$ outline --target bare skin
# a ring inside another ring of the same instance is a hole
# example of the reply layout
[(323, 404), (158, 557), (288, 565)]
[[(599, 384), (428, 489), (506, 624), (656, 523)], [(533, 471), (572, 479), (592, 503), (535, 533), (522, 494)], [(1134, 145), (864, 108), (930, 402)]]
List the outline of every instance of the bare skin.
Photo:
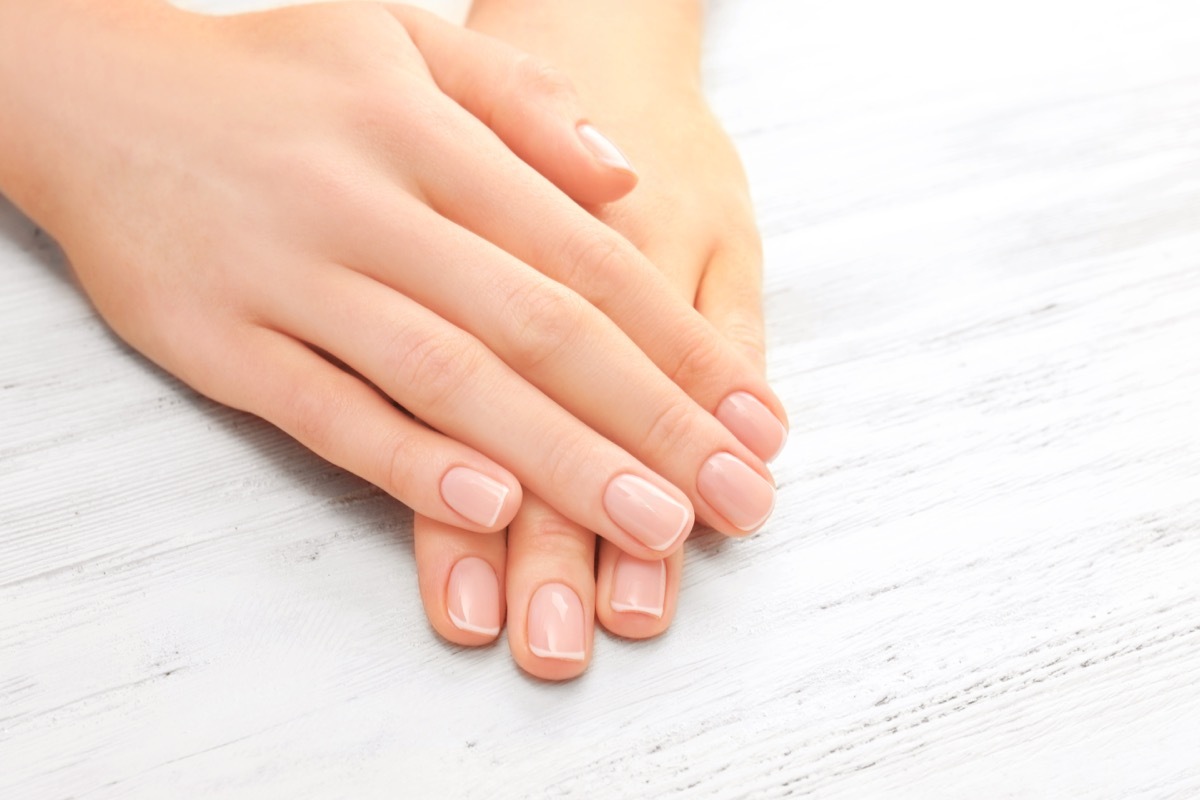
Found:
[[(595, 123), (614, 135), (639, 171), (640, 184), (628, 197), (606, 204), (586, 204), (596, 217), (630, 240), (665, 275), (679, 295), (703, 314), (761, 375), (765, 367), (761, 300), (761, 248), (743, 170), (734, 148), (707, 106), (700, 88), (699, 69), (702, 13), (698, 1), (646, 3), (635, 0), (582, 0), (568, 5), (548, 0), (476, 0), (468, 25), (548, 60), (570, 77)], [(477, 537), (417, 514), (415, 540), (424, 606), (434, 627), (449, 640), (466, 645), (486, 644), (497, 636), (486, 625), (463, 628), (455, 593), (463, 582), (449, 580), (455, 565), (468, 558), (487, 562), (496, 577), (495, 620), (507, 619), (508, 641), (516, 663), (529, 673), (547, 679), (567, 679), (581, 674), (590, 663), (594, 619), (619, 636), (644, 639), (664, 632), (676, 612), (683, 553), (675, 552), (658, 565), (626, 555), (584, 527), (567, 519), (529, 492), (506, 537)], [(531, 606), (545, 602), (538, 592), (547, 586), (568, 600), (564, 614), (578, 616), (580, 631), (574, 639), (558, 630), (562, 653), (554, 655), (530, 643), (545, 614), (531, 615)], [(757, 441), (758, 453), (764, 460), (776, 454), (783, 442)]]
[(777, 426), (787, 418), (762, 376), (629, 241), (567, 197), (593, 205), (628, 193), (637, 176), (581, 132), (582, 105), (557, 74), (513, 49), (405, 7), (372, 3), (313, 5), (222, 18), (191, 14), (151, 0), (0, 0), (0, 190), (59, 240), (98, 311), (126, 341), (200, 392), (274, 423), (327, 459), (373, 482), (429, 519), (477, 533), (502, 530), (517, 514), (524, 489), (535, 493), (559, 514), (640, 559), (674, 558), (695, 518), (736, 537), (760, 527), (774, 498), (761, 433), (716, 418), (730, 395), (752, 395)]

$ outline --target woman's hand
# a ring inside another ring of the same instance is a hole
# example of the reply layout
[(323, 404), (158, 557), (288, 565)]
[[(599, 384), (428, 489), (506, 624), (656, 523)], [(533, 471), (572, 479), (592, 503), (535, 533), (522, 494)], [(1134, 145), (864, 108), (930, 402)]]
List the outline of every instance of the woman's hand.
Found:
[(375, 483), (426, 516), (471, 532), (498, 531), (515, 515), (525, 485), (566, 517), (643, 559), (660, 559), (677, 549), (693, 522), (693, 512), (727, 534), (743, 534), (762, 525), (774, 499), (758, 438), (711, 413), (748, 392), (767, 410), (758, 427), (781, 425), (782, 409), (762, 379), (629, 243), (582, 210), (542, 175), (591, 203), (627, 192), (635, 178), (591, 127), (580, 132), (576, 97), (559, 79), (516, 51), (404, 7), (365, 3), (305, 6), (230, 17), (194, 16), (148, 0), (119, 2), (3, 0), (0, 20), (0, 188), (57, 237), (96, 307), (126, 341), (207, 396), (267, 418), (327, 459)]
[[(681, 296), (694, 303), (760, 372), (764, 365), (761, 297), (761, 248), (742, 168), (733, 146), (704, 101), (697, 82), (699, 15), (680, 3), (644, 4), (626, 8), (619, 2), (561, 4), (536, 0), (485, 0), (476, 4), (469, 24), (548, 59), (573, 78), (595, 121), (614, 133), (639, 170), (640, 184), (630, 195), (614, 203), (593, 207), (595, 215), (633, 242), (665, 275)], [(640, 639), (663, 632), (675, 613), (683, 551), (657, 562), (633, 557), (601, 541), (597, 567), (595, 534), (567, 520), (529, 492), (506, 538), (473, 536), (419, 515), (415, 523), (415, 547), (425, 609), (436, 630), (453, 642), (480, 645), (495, 638), (507, 613), (509, 645), (518, 664), (529, 673), (552, 680), (581, 674), (590, 659), (594, 618), (615, 634)], [(765, 411), (752, 397), (738, 395), (718, 407), (718, 416), (767, 460), (781, 450), (786, 431), (768, 426)], [(621, 52), (619, 61), (604, 55)]]

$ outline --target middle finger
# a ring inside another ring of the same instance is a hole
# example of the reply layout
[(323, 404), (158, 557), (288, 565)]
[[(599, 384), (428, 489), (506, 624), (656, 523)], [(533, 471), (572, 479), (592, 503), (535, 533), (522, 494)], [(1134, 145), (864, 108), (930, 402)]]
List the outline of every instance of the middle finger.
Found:
[[(471, 332), (524, 378), (594, 430), (627, 450), (685, 492), (702, 520), (727, 535), (743, 535), (760, 527), (774, 506), (773, 480), (760, 459), (675, 384), (603, 313), (574, 292), (413, 200), (391, 210), (382, 206), (353, 238), (358, 244), (354, 266), (430, 308), (461, 329)], [(423, 269), (401, 268), (417, 262)], [(389, 244), (403, 242), (403, 249)]]
[(477, 340), (414, 301), (354, 271), (333, 265), (312, 268), (299, 275), (293, 291), (275, 301), (273, 322), (292, 335), (336, 357), (430, 426), (484, 453), (512, 471), (521, 483), (550, 498), (562, 513), (642, 558), (660, 558), (678, 545), (693, 523), (691, 506), (680, 491), (629, 454), (585, 425), (513, 372)]

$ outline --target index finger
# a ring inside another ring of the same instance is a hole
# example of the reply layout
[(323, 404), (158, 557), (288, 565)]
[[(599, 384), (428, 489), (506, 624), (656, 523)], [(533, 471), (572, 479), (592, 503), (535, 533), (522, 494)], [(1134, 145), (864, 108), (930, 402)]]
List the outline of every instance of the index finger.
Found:
[[(628, 241), (592, 216), (525, 164), (497, 159), (497, 168), (505, 170), (504, 180), (479, 181), (475, 169), (440, 170), (437, 178), (422, 187), (433, 205), (444, 215), (578, 293), (612, 319), (658, 367), (709, 413), (715, 414), (728, 397), (746, 398), (759, 406), (749, 425), (764, 428), (746, 441), (736, 430), (731, 431), (752, 450), (787, 428), (787, 413), (759, 369), (692, 306), (692, 299), (675, 290), (665, 276)], [(480, 153), (464, 152), (459, 164), (477, 164)], [(471, 196), (474, 202), (461, 203), (462, 196)], [(522, 198), (521, 204), (510, 201), (514, 195)]]

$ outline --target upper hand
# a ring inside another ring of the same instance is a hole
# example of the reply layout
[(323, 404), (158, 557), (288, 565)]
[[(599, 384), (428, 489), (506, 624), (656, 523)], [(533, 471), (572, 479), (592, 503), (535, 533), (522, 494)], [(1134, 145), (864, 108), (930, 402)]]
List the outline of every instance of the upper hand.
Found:
[[(520, 667), (541, 678), (560, 679), (579, 675), (590, 661), (594, 619), (619, 636), (642, 639), (665, 631), (674, 616), (684, 557), (680, 550), (660, 562), (630, 557), (528, 494), (506, 537), (477, 537), (416, 515), (414, 541), (423, 602), (431, 623), (445, 637), (460, 644), (481, 645), (495, 638), (507, 614), (509, 648)], [(667, 278), (680, 297), (697, 307), (758, 371), (765, 364), (761, 299), (761, 247), (742, 167), (731, 142), (698, 92), (657, 84), (648, 76), (635, 87), (603, 70), (589, 69), (586, 62), (569, 68), (573, 79), (588, 90), (587, 104), (599, 126), (615, 134), (640, 174), (638, 189), (613, 203), (587, 205), (597, 217), (629, 239)], [(532, 24), (516, 10), (486, 17), (488, 23), (553, 60), (571, 63), (579, 32)], [(739, 410), (721, 407), (717, 415), (766, 458), (778, 453), (785, 437), (784, 427), (745, 425)], [(724, 405), (754, 406), (754, 399), (739, 397)]]
[(214, 19), (164, 11), (152, 36), (113, 24), (111, 38), (81, 35), (72, 77), (40, 75), (71, 100), (39, 114), (55, 144), (30, 134), (31, 149), (50, 166), (21, 200), (59, 239), (91, 298), (122, 338), (205, 394), (268, 419), (323, 456), (375, 483), (429, 517), (475, 531), (497, 530), (513, 518), (524, 484), (569, 518), (642, 558), (660, 558), (678, 547), (697, 516), (726, 533), (743, 534), (763, 523), (774, 495), (761, 457), (712, 416), (726, 396), (749, 392), (780, 418), (783, 411), (763, 380), (629, 243), (574, 204), (539, 171), (598, 201), (629, 189), (630, 174), (596, 159), (575, 131), (582, 116), (568, 87), (513, 51), (404, 7), (347, 2)]

